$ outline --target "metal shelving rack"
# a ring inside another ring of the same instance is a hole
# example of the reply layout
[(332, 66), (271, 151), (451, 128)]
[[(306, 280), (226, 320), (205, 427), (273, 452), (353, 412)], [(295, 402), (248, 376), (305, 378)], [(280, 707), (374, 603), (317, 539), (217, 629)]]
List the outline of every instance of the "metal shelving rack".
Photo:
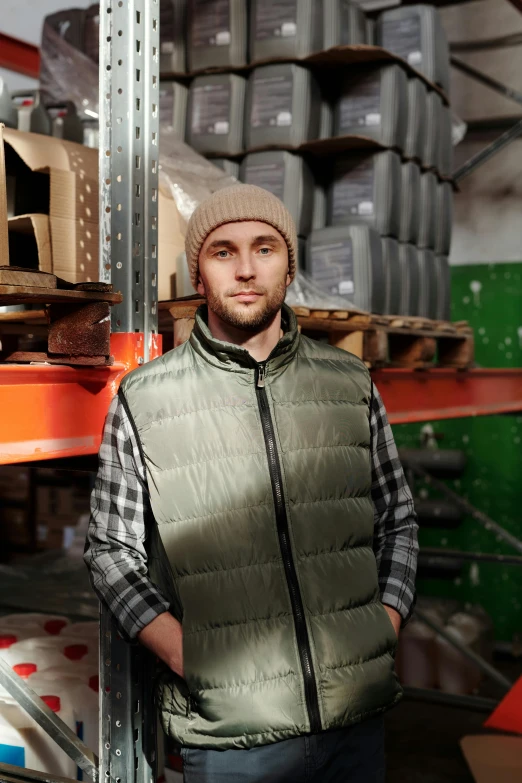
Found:
[[(27, 409), (38, 402), (67, 400), (84, 413), (82, 422), (73, 417), (62, 426), (53, 419), (45, 422), (37, 431), (23, 431), (16, 454), (0, 448), (0, 464), (98, 453), (104, 415), (124, 373), (161, 353), (161, 342), (157, 333), (159, 110), (159, 0), (100, 0), (100, 280), (111, 283), (124, 294), (123, 304), (113, 307), (111, 350), (117, 359), (114, 367), (82, 372), (67, 367), (39, 368), (0, 368), (0, 399), (15, 399), (22, 389)], [(102, 610), (100, 641), (100, 751), (98, 759), (0, 660), (0, 682), (96, 783), (156, 783), (156, 721), (152, 690), (144, 684), (150, 681), (154, 662), (145, 650), (122, 640), (106, 611)], [(507, 412), (522, 409), (522, 370), (440, 371), (381, 370), (375, 374), (393, 423)], [(38, 49), (0, 35), (5, 65), (30, 75), (38, 75)], [(64, 779), (0, 764), (0, 782), (68, 783)], [(466, 175), (522, 132), (520, 123), (456, 173), (459, 179)], [(416, 692), (412, 696), (490, 710), (494, 705), (491, 701)], [(55, 446), (35, 451), (34, 444), (51, 441)], [(520, 0), (509, 0), (521, 11)], [(520, 103), (520, 96), (510, 96)]]

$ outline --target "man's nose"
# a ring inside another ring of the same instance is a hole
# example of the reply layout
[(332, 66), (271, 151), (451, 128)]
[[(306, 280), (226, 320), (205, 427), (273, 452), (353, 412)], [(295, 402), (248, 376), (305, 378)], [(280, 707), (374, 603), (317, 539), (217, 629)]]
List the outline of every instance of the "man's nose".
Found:
[(240, 253), (236, 270), (236, 278), (241, 279), (251, 279), (255, 277), (255, 266), (250, 252)]

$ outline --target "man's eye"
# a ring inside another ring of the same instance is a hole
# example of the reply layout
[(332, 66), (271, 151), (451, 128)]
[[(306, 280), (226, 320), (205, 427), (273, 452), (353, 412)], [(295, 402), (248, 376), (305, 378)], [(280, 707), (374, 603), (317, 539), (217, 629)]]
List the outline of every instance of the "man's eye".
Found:
[(219, 258), (224, 258), (228, 257), (228, 251), (226, 250), (222, 250), (217, 252), (217, 254)]
[(260, 248), (260, 253), (264, 255), (268, 255), (271, 251), (271, 249), (267, 247), (262, 247), (264, 248)]

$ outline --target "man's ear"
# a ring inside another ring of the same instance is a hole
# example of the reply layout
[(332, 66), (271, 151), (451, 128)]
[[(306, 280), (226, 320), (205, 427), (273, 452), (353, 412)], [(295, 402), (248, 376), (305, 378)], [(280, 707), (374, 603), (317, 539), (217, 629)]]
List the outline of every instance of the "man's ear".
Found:
[(203, 297), (207, 296), (206, 295), (205, 288), (200, 276), (198, 273), (198, 277), (197, 292)]

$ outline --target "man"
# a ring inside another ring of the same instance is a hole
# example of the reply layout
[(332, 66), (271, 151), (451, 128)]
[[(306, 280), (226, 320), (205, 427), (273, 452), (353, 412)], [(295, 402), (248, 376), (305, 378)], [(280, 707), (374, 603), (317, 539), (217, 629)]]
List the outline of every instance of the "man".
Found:
[(412, 611), (417, 550), (415, 513), (383, 406), (364, 363), (350, 353), (300, 336), (294, 312), (284, 304), (286, 289), (296, 273), (296, 228), (285, 206), (273, 195), (255, 186), (238, 185), (217, 192), (195, 210), (188, 227), (185, 247), (193, 285), (208, 303), (199, 309), (190, 341), (126, 376), (107, 417), (85, 557), (96, 590), (129, 638), (139, 640), (166, 664), (157, 690), (164, 729), (182, 746), (186, 783), (289, 781), (376, 783), (384, 780), (383, 712), (401, 698), (393, 661), (399, 627)]

